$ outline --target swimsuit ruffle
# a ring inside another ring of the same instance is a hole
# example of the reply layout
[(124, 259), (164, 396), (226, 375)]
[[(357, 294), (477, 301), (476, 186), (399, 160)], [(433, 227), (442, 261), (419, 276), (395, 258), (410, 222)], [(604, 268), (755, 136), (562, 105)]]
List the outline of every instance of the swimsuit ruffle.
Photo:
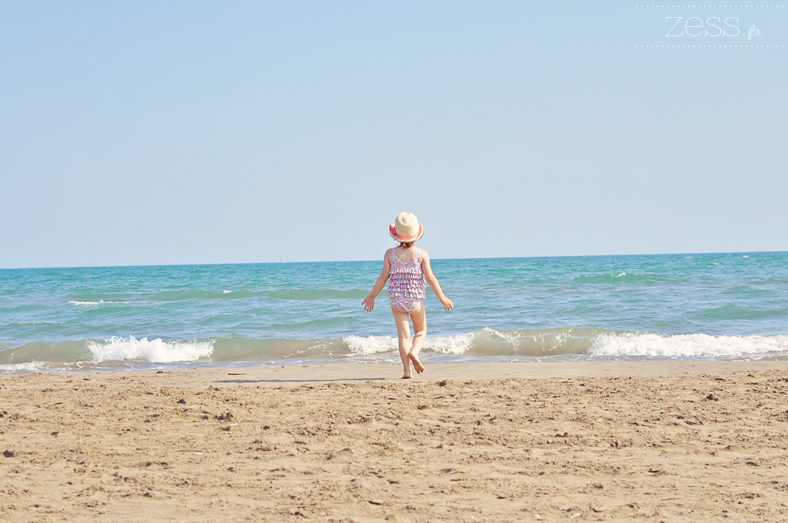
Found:
[(402, 302), (419, 302), (425, 299), (426, 295), (426, 282), (420, 262), (417, 258), (417, 263), (411, 262), (406, 264), (399, 261), (396, 257), (396, 251), (393, 249), (388, 292), (388, 298)]

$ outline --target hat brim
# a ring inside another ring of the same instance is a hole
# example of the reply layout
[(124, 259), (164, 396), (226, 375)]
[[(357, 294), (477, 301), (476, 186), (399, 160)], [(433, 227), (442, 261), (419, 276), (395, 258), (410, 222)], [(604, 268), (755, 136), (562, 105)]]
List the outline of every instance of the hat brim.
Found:
[(394, 240), (405, 243), (417, 241), (422, 237), (423, 233), (423, 226), (419, 224), (419, 230), (417, 234), (412, 236), (401, 236), (397, 234), (395, 226), (393, 224), (389, 226), (389, 230), (390, 234)]

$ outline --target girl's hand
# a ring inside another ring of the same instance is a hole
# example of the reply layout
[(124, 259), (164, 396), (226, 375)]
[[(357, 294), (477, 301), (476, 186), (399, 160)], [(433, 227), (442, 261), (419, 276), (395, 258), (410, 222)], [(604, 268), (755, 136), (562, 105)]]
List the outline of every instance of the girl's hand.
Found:
[(369, 296), (363, 300), (362, 303), (363, 306), (365, 311), (371, 311), (375, 308), (374, 307), (375, 298)]
[(445, 297), (444, 297), (440, 299), (441, 304), (443, 305), (446, 311), (448, 311), (453, 310), (454, 306), (454, 303), (449, 299)]

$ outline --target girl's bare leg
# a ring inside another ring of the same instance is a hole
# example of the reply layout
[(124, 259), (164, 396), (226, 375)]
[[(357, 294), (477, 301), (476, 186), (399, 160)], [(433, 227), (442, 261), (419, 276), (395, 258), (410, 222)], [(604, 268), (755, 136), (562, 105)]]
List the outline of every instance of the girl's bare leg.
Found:
[(392, 311), (397, 329), (399, 352), (404, 369), (403, 378), (407, 379), (412, 377), (410, 361), (409, 355), (411, 351), (411, 345), (409, 319), (408, 313), (397, 310), (392, 304)]
[(416, 311), (410, 314), (415, 332), (412, 343), (412, 347), (409, 356), (417, 373), (422, 373), (425, 369), (418, 357), (421, 350), (426, 339), (427, 328), (426, 313), (423, 303), (421, 303)]

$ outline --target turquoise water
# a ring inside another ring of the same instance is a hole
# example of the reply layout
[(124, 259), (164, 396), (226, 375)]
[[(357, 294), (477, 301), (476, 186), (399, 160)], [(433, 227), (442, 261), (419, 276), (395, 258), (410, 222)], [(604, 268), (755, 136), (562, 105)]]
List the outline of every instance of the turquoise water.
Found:
[[(371, 313), (364, 312), (360, 305), (381, 270), (381, 262), (221, 265), (0, 270), (0, 372), (72, 369), (177, 367), (201, 365), (246, 365), (343, 362), (397, 362), (394, 324), (384, 290)], [(678, 255), (435, 260), (432, 267), (457, 309), (446, 313), (431, 293), (426, 301), (429, 329), (425, 355), (431, 361), (498, 361), (548, 359), (760, 358), (788, 356), (788, 252)]]

